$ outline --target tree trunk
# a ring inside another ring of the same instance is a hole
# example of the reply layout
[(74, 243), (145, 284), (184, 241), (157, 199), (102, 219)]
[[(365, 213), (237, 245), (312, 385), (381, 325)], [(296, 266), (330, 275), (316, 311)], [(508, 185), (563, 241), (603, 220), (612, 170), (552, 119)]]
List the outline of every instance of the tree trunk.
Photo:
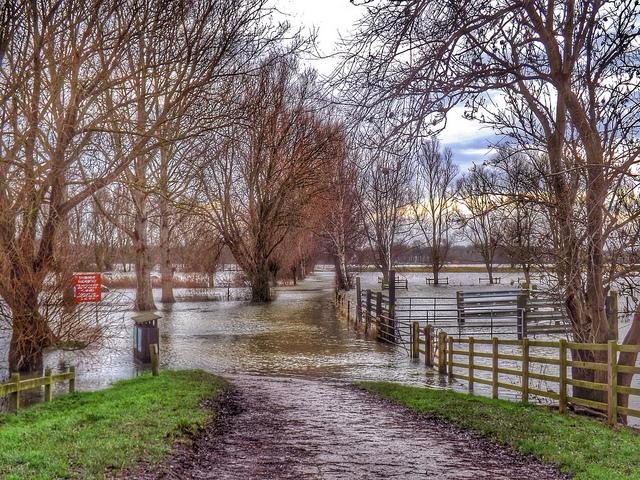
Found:
[(23, 285), (16, 285), (14, 289), (14, 297), (7, 300), (11, 309), (12, 317), (12, 336), (10, 341), (8, 358), (10, 371), (25, 373), (41, 372), (43, 367), (43, 350), (51, 345), (52, 340), (49, 326), (46, 319), (40, 314), (38, 302), (38, 289)]
[(161, 286), (162, 290), (161, 303), (175, 303), (175, 299), (173, 291), (173, 283), (174, 269), (171, 261), (170, 232), (166, 200), (162, 199), (160, 209), (161, 220), (160, 229), (160, 243), (159, 247), (160, 251)]
[(270, 276), (270, 272), (266, 265), (255, 270), (251, 277), (252, 302), (258, 302), (262, 303), (271, 301)]
[(532, 287), (531, 283), (531, 279), (530, 266), (526, 264), (523, 264), (522, 267), (526, 285), (527, 285), (530, 290)]
[(489, 283), (491, 285), (493, 285), (494, 281), (493, 280), (493, 266), (491, 262), (486, 262), (485, 264), (488, 275)]
[(335, 272), (336, 278), (336, 285), (339, 290), (350, 290), (351, 288), (350, 281), (347, 269), (345, 256), (341, 254), (335, 254), (334, 257)]
[(439, 256), (435, 253), (434, 254), (434, 249), (432, 246), (432, 265), (433, 281), (433, 285), (437, 286), (439, 283), (439, 272), (441, 267), (440, 266), (440, 260)]
[(135, 310), (142, 311), (157, 310), (153, 298), (153, 293), (151, 279), (151, 257), (147, 241), (147, 217), (140, 212), (137, 212), (135, 222), (135, 234), (134, 243), (136, 258), (135, 257), (136, 280), (136, 293)]
[[(637, 309), (634, 316), (631, 326), (624, 339), (623, 344), (628, 345), (638, 345), (640, 342), (640, 310)], [(628, 366), (636, 366), (638, 354), (637, 352), (620, 352), (618, 360), (618, 364)], [(634, 373), (618, 373), (618, 385), (626, 387), (632, 386), (631, 385), (634, 375)], [(618, 405), (624, 407), (628, 407), (629, 401), (629, 394), (618, 393)], [(626, 423), (626, 414), (621, 417)]]

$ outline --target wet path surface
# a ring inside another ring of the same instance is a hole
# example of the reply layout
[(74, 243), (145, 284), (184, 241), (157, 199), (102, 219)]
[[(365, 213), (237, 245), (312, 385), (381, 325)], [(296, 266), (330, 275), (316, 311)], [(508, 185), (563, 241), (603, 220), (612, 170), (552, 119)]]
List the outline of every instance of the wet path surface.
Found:
[(142, 474), (137, 478), (256, 479), (375, 479), (379, 478), (498, 479), (535, 479), (540, 480), (564, 478), (554, 469), (531, 458), (515, 454), (502, 447), (440, 420), (418, 415), (400, 406), (387, 402), (347, 384), (334, 381), (276, 377), (241, 376), (229, 378), (236, 389), (216, 406), (223, 412), (217, 424), (198, 437), (193, 446), (180, 446), (164, 471)]

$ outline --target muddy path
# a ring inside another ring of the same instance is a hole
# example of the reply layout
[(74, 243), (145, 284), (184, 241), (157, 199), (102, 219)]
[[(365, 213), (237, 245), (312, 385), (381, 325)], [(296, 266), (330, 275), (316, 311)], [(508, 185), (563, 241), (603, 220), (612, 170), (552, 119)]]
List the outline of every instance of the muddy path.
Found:
[(463, 431), (446, 422), (415, 414), (401, 406), (390, 403), (344, 383), (294, 378), (236, 376), (229, 378), (235, 387), (214, 405), (221, 413), (217, 422), (197, 437), (192, 445), (181, 445), (161, 471), (152, 466), (145, 471), (129, 472), (125, 478), (206, 479), (392, 479), (534, 479), (539, 480), (563, 478), (556, 469), (532, 458), (516, 454), (477, 435)]

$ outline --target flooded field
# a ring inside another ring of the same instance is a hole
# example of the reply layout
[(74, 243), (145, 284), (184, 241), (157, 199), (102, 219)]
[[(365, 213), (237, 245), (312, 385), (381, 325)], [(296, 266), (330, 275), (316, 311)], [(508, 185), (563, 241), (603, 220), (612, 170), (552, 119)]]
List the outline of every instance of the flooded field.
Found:
[[(265, 305), (258, 305), (243, 301), (201, 301), (176, 303), (163, 310), (160, 302), (160, 351), (162, 368), (200, 368), (220, 374), (243, 372), (270, 375), (289, 375), (350, 380), (367, 379), (384, 379), (416, 384), (430, 383), (421, 366), (411, 363), (404, 350), (378, 343), (355, 332), (342, 320), (337, 317), (333, 303), (333, 273), (321, 272), (312, 275), (296, 287), (282, 287), (277, 289), (275, 302)], [(82, 352), (49, 352), (44, 362), (55, 370), (74, 364), (77, 370), (77, 388), (82, 391), (102, 388), (116, 380), (134, 376), (144, 369), (134, 362), (132, 353), (133, 321), (129, 318), (135, 313), (127, 311), (111, 317), (112, 333), (107, 345)], [(3, 362), (7, 354), (2, 354)], [(3, 367), (6, 376), (6, 363)]]
[[(367, 379), (396, 381), (408, 384), (452, 388), (466, 392), (466, 383), (448, 380), (425, 368), (422, 362), (411, 362), (405, 349), (381, 343), (356, 332), (344, 319), (337, 316), (333, 303), (333, 272), (317, 272), (296, 287), (278, 287), (275, 301), (269, 304), (254, 304), (244, 301), (185, 301), (163, 307), (160, 303), (160, 359), (163, 368), (199, 368), (219, 374), (247, 374), (317, 378), (351, 381)], [(80, 352), (49, 351), (45, 360), (46, 365), (58, 371), (74, 364), (77, 370), (77, 388), (82, 391), (103, 388), (116, 380), (132, 377), (147, 369), (134, 363), (132, 349), (134, 312), (125, 310), (99, 321), (111, 324), (111, 335), (105, 345)], [(450, 285), (434, 287), (425, 283), (425, 273), (410, 273), (402, 276), (408, 280), (409, 290), (398, 290), (398, 296), (430, 296), (453, 297), (456, 290), (508, 289), (519, 277), (515, 274), (501, 274), (502, 286), (477, 285), (479, 273), (448, 273)], [(362, 273), (362, 288), (379, 289), (378, 273)], [(532, 387), (544, 390), (556, 388), (551, 382), (532, 381)], [(133, 295), (133, 291), (124, 291), (119, 301), (126, 305)], [(490, 395), (490, 387), (476, 384), (476, 393)], [(517, 399), (517, 392), (501, 391), (501, 397)], [(489, 372), (476, 371), (477, 376), (487, 376)], [(190, 292), (175, 291), (178, 297)], [(545, 367), (547, 373), (552, 374), (553, 367)], [(7, 374), (6, 364), (2, 364), (3, 374)], [(541, 351), (539, 355), (550, 355), (554, 353)], [(620, 333), (626, 332), (622, 323)], [(5, 362), (6, 352), (0, 356)]]

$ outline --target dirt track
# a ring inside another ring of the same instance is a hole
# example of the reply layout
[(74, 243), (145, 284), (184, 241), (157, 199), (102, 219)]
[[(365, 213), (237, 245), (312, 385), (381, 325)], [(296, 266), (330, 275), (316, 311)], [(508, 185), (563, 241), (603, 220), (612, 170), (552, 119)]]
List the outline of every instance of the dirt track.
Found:
[(514, 454), (507, 449), (439, 420), (415, 414), (403, 407), (386, 402), (356, 388), (336, 382), (286, 378), (237, 376), (230, 379), (236, 389), (226, 394), (214, 405), (222, 412), (217, 423), (197, 437), (191, 446), (179, 446), (168, 465), (159, 471), (152, 467), (146, 471), (126, 474), (126, 478), (153, 479), (157, 478), (234, 479), (425, 479), (531, 479), (542, 480), (563, 478), (556, 469), (525, 456)]

